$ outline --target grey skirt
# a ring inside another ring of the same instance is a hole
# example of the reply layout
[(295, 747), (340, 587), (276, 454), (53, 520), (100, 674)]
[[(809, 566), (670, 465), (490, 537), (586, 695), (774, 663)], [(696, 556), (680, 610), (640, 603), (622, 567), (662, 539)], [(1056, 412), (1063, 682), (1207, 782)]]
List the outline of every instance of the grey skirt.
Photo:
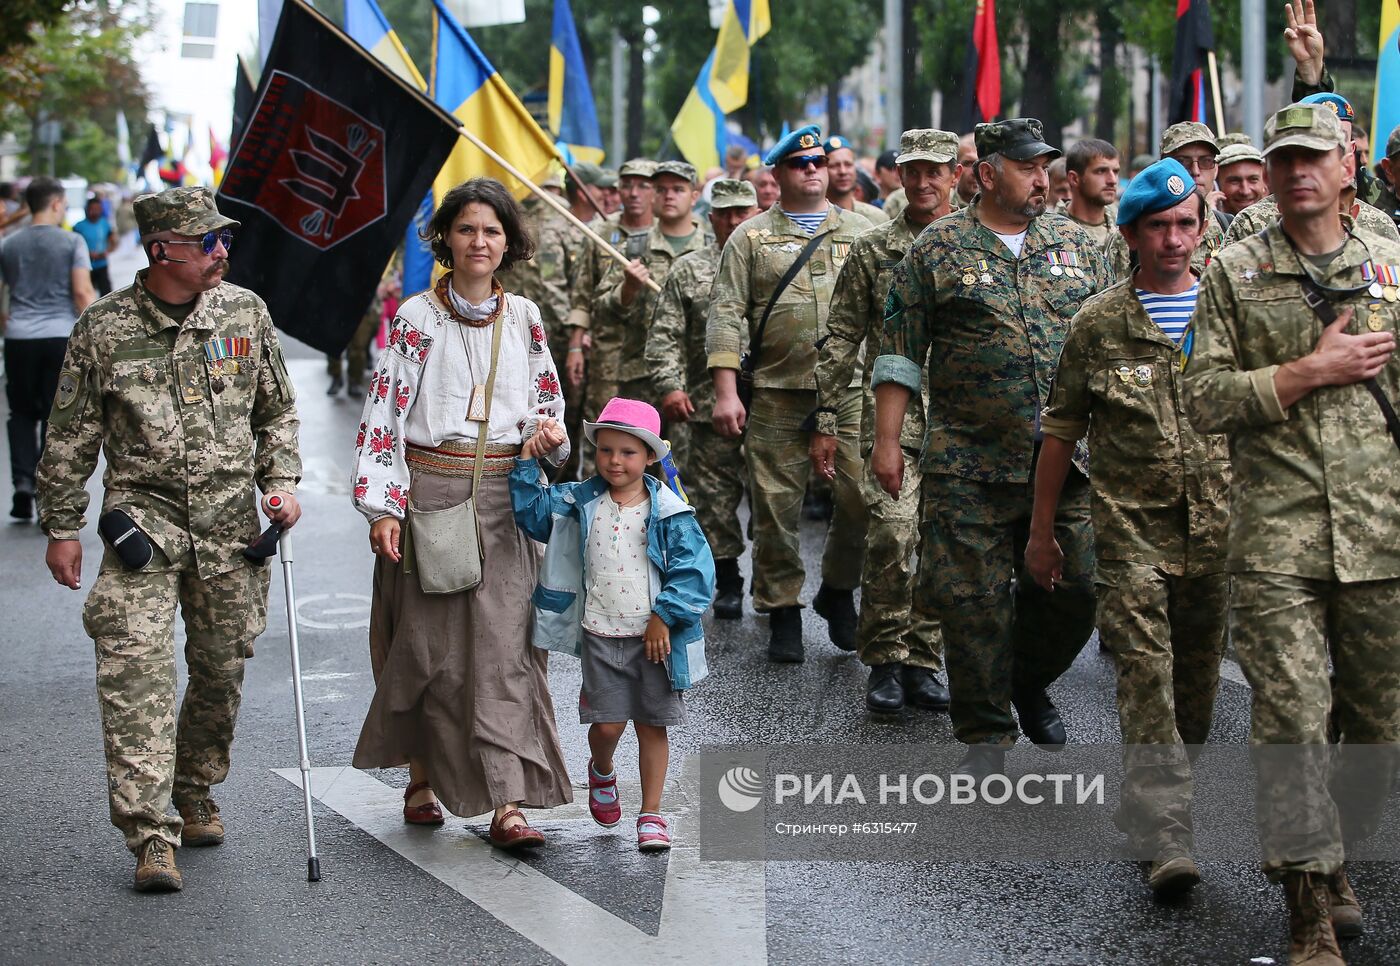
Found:
[[(397, 767), (415, 759), (424, 765), (435, 793), (449, 812), (464, 816), (481, 814), (510, 801), (533, 807), (551, 807), (573, 800), (558, 736), (547, 678), (547, 652), (532, 646), (531, 599), (542, 549), (516, 527), (505, 475), (482, 478), (478, 509), (484, 559), (482, 582), (472, 591), (446, 595), (425, 595), (413, 574), (381, 556), (375, 562), (369, 647), (376, 690), (352, 760), (356, 768)], [(471, 494), (471, 480), (413, 471), (410, 491), (413, 505), (429, 510), (458, 505)]]
[(644, 640), (641, 636), (621, 638), (601, 637), (585, 630), (581, 655), (583, 684), (579, 696), (580, 723), (608, 723), (632, 721), (643, 725), (670, 726), (685, 724), (685, 705), (681, 692), (673, 690), (665, 663), (654, 663), (646, 658)]

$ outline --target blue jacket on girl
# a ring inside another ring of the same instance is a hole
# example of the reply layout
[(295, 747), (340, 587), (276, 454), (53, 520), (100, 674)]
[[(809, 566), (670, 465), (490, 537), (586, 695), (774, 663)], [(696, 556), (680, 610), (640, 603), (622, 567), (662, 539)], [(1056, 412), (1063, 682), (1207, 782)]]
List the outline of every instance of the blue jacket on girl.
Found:
[[(581, 652), (586, 543), (599, 501), (609, 486), (599, 475), (584, 482), (548, 485), (542, 481), (537, 459), (517, 458), (508, 480), (517, 527), (535, 540), (547, 544), (537, 586), (532, 595), (535, 619), (534, 646), (567, 653), (577, 657)], [(715, 594), (715, 569), (712, 554), (692, 508), (652, 476), (643, 476), (651, 504), (647, 527), (647, 549), (651, 608), (669, 627), (671, 651), (666, 663), (673, 690), (687, 690), (701, 681), (709, 673), (705, 659), (702, 618)]]

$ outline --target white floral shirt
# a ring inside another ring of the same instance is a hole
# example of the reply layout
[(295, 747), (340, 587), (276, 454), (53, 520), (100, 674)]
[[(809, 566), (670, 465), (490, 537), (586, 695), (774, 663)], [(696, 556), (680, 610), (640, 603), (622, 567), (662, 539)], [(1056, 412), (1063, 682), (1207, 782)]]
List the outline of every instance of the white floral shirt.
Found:
[(585, 605), (582, 625), (585, 630), (602, 637), (638, 637), (644, 634), (651, 612), (646, 528), (650, 512), (650, 499), (630, 507), (620, 507), (608, 493), (599, 499), (586, 544), (586, 572)]
[[(403, 301), (391, 324), (386, 349), (371, 380), (357, 436), (352, 484), (354, 505), (370, 522), (387, 515), (405, 517), (410, 480), (404, 445), (436, 447), (449, 440), (476, 440), (479, 423), (466, 418), (474, 384), (485, 384), (489, 371), (494, 326), (503, 326), (487, 439), (490, 444), (520, 445), (544, 419), (564, 420), (564, 399), (538, 308), (530, 299), (506, 293), (506, 307), (494, 324), (476, 329), (457, 322), (429, 291)], [(557, 465), (569, 456), (568, 442), (549, 457)]]

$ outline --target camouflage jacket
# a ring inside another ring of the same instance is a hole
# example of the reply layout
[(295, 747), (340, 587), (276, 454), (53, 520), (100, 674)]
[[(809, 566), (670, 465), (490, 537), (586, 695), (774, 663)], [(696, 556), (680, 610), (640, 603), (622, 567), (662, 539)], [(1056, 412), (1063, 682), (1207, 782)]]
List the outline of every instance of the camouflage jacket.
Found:
[[(1190, 264), (1191, 271), (1200, 277), (1217, 251), (1227, 243), (1225, 230), (1221, 228), (1219, 219), (1212, 210), (1208, 215), (1206, 231), (1201, 243), (1193, 252)], [(1110, 233), (1104, 245), (1104, 251), (1108, 259), (1113, 276), (1117, 280), (1127, 279), (1131, 273), (1130, 250), (1120, 231), (1115, 228)], [(1238, 224), (1238, 215), (1233, 224)]]
[(686, 390), (695, 408), (691, 420), (709, 422), (715, 398), (705, 350), (706, 326), (712, 287), (720, 259), (720, 247), (712, 243), (705, 249), (688, 253), (678, 258), (672, 266), (659, 297), (647, 340), (646, 361), (651, 368), (657, 397), (662, 398), (677, 390)]
[[(872, 370), (872, 386), (894, 381), (917, 393), (926, 367), (929, 404), (921, 465), (922, 471), (990, 482), (1027, 482), (1030, 478), (1038, 420), (1071, 319), (1087, 297), (1112, 283), (1101, 249), (1074, 222), (1050, 212), (1031, 221), (1019, 259), (977, 218), (982, 201), (977, 201), (936, 221), (921, 233), (896, 271), (886, 305), (881, 353)], [(1087, 473), (1087, 454), (1081, 442), (1075, 453), (1076, 466)]]
[[(1233, 470), (1228, 566), (1234, 571), (1261, 571), (1348, 582), (1400, 578), (1400, 460), (1378, 406), (1362, 384), (1316, 388), (1287, 410), (1282, 409), (1273, 381), (1278, 366), (1311, 353), (1322, 333), (1322, 322), (1303, 300), (1301, 261), (1277, 224), (1222, 251), (1204, 275), (1191, 331), (1185, 383), (1187, 415), (1200, 432), (1228, 434)], [(1355, 231), (1321, 277), (1322, 286), (1337, 288), (1364, 286), (1363, 268), (1370, 259), (1379, 265), (1400, 266), (1400, 243)], [(1352, 333), (1400, 329), (1400, 303), (1372, 298), (1364, 287), (1334, 304), (1355, 309)], [(1391, 400), (1400, 399), (1400, 358), (1393, 357), (1376, 380)]]
[[(835, 437), (838, 411), (847, 388), (854, 383), (865, 387), (861, 424), (861, 448), (868, 449), (874, 442), (874, 402), (868, 378), (861, 378), (867, 361), (877, 357), (883, 333), (883, 308), (896, 266), (905, 256), (922, 226), (913, 226), (902, 216), (859, 234), (837, 278), (824, 335), (819, 343), (816, 373), (818, 392), (817, 431)], [(917, 452), (923, 443), (925, 391), (910, 398), (901, 433), (901, 445)]]
[(890, 216), (879, 207), (862, 201), (856, 200), (853, 207), (854, 212), (863, 216), (873, 225), (883, 224), (889, 220)]
[[(648, 333), (658, 297), (649, 287), (643, 286), (630, 303), (624, 306), (621, 295), (624, 278), (624, 267), (614, 259), (608, 258), (607, 262), (600, 265), (590, 323), (593, 341), (590, 362), (606, 378), (624, 381), (645, 378), (652, 373), (645, 356)], [(646, 237), (646, 249), (641, 258), (657, 285), (663, 285), (674, 261), (681, 255), (701, 250), (713, 243), (708, 228), (692, 216), (693, 233), (681, 253), (675, 252), (661, 230), (659, 222), (655, 222)]]
[[(735, 229), (725, 245), (712, 292), (706, 339), (707, 367), (738, 369), (744, 345), (750, 340), (779, 281), (811, 238), (775, 205)], [(863, 216), (831, 206), (817, 233), (827, 232), (806, 264), (777, 299), (764, 333), (755, 372), (755, 386), (763, 388), (815, 390), (816, 340), (824, 329), (836, 278), (857, 236), (872, 226)]]
[[(886, 197), (882, 211), (890, 220), (895, 220), (908, 205), (907, 194), (904, 188), (900, 187), (892, 192)], [(958, 207), (955, 203), (954, 208)]]
[(1105, 207), (1104, 218), (1100, 224), (1091, 224), (1078, 219), (1069, 211), (1069, 201), (1061, 201), (1055, 208), (1056, 212), (1063, 215), (1085, 229), (1096, 243), (1107, 247), (1112, 236), (1118, 234), (1116, 223), (1118, 206), (1116, 202), (1110, 204)]
[(194, 310), (182, 325), (162, 314), (146, 292), (142, 270), (134, 284), (92, 304), (79, 319), (69, 340), (39, 473), (40, 525), (52, 539), (74, 538), (83, 524), (88, 501), (85, 484), (95, 469), (100, 449), (106, 457), (104, 510), (122, 506), (168, 558), (176, 560), (192, 547), (200, 576), (208, 577), (242, 566), (241, 550), (261, 531), (254, 490), (294, 492), (301, 475), (295, 395), (266, 306), (254, 292), (226, 283), (200, 295)]
[(1390, 216), (1396, 226), (1400, 229), (1400, 199), (1394, 189), (1381, 185), (1380, 190), (1374, 205), (1381, 212)]
[[(1231, 245), (1260, 232), (1279, 221), (1280, 214), (1277, 202), (1272, 194), (1241, 211), (1236, 217), (1225, 237), (1224, 245)], [(1354, 220), (1356, 228), (1400, 242), (1400, 234), (1390, 216), (1363, 201), (1356, 201)]]
[(535, 243), (535, 256), (528, 262), (518, 263), (508, 272), (499, 274), (498, 279), (505, 290), (528, 298), (537, 305), (551, 341), (556, 339), (566, 323), (570, 307), (569, 281), (572, 274), (572, 250), (568, 237), (575, 231), (559, 214), (536, 199), (533, 204), (526, 202), (527, 227)]
[[(567, 325), (589, 329), (591, 322), (591, 311), (598, 280), (607, 267), (606, 263), (616, 260), (584, 235), (573, 249), (575, 256), (571, 264), (569, 277), (570, 309)], [(587, 223), (590, 228), (616, 248), (625, 253), (639, 257), (645, 251), (645, 239), (651, 227), (631, 232), (620, 226), (620, 211), (602, 218), (595, 218)]]
[(1147, 564), (1179, 576), (1199, 576), (1224, 570), (1230, 469), (1226, 437), (1196, 433), (1185, 418), (1183, 380), (1176, 343), (1147, 315), (1130, 282), (1124, 281), (1088, 299), (1072, 320), (1041, 421), (1042, 433), (1074, 443), (1088, 435), (1095, 543), (1098, 558)]

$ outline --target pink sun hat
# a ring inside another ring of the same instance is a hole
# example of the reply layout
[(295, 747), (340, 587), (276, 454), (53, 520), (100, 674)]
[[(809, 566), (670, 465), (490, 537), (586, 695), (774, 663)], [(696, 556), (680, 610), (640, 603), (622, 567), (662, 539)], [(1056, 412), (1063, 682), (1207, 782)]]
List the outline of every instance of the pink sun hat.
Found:
[(587, 441), (596, 446), (596, 432), (600, 429), (615, 429), (633, 435), (645, 443), (659, 459), (668, 449), (660, 437), (661, 421), (659, 412), (652, 406), (644, 402), (620, 397), (614, 397), (606, 403), (596, 422), (584, 421), (583, 426)]

